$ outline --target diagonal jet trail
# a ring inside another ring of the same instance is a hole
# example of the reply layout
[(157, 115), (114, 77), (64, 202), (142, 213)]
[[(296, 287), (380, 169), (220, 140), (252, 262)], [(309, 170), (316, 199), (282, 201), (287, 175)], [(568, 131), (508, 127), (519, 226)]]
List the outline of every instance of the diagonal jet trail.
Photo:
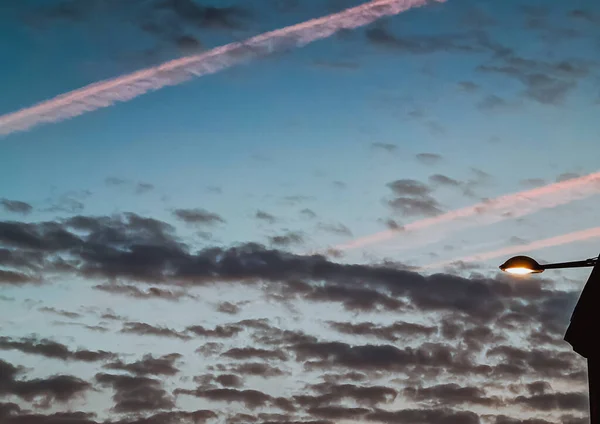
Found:
[(527, 244), (507, 247), (479, 254), (472, 255), (441, 262), (431, 264), (421, 267), (420, 270), (437, 269), (459, 262), (468, 263), (476, 262), (523, 253), (539, 250), (550, 247), (558, 246), (600, 237), (600, 227), (596, 227), (535, 241)]
[(339, 250), (350, 250), (384, 242), (392, 239), (402, 237), (403, 232), (430, 229), (434, 229), (436, 235), (442, 237), (449, 232), (464, 228), (480, 225), (490, 224), (531, 214), (547, 208), (552, 208), (595, 195), (600, 193), (600, 171), (584, 176), (575, 178), (533, 189), (505, 195), (467, 207), (455, 210), (433, 217), (424, 219), (410, 223), (404, 226), (404, 231), (392, 230), (384, 231), (353, 240), (333, 247)]
[[(289, 47), (301, 47), (315, 41), (328, 37), (342, 29), (351, 29), (366, 25), (382, 17), (399, 14), (412, 8), (426, 5), (430, 0), (374, 0), (367, 3), (333, 14), (262, 34), (243, 41), (231, 43), (202, 53), (173, 60), (157, 66), (141, 70), (134, 73), (92, 84), (77, 90), (66, 93), (31, 107), (0, 116), (0, 136), (26, 130), (40, 124), (58, 122), (101, 108), (110, 106), (118, 102), (124, 102), (146, 93), (166, 86), (177, 85), (194, 77), (198, 77), (217, 72), (245, 61)], [(441, 3), (446, 0), (434, 0)]]

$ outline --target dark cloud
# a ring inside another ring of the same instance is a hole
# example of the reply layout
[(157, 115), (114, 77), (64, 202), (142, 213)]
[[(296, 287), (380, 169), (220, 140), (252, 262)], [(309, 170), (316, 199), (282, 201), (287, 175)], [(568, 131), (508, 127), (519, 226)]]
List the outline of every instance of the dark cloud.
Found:
[(73, 312), (62, 310), (57, 309), (52, 307), (42, 307), (38, 309), (41, 312), (45, 312), (72, 319), (81, 318), (82, 316), (81, 314)]
[(303, 217), (311, 219), (316, 218), (317, 214), (313, 211), (310, 209), (306, 208), (302, 210), (301, 209), (300, 213)]
[(383, 220), (384, 222), (386, 227), (390, 230), (396, 231), (400, 231), (404, 230), (404, 227), (397, 222), (396, 220), (390, 218)]
[(425, 401), (432, 402), (441, 406), (460, 406), (465, 404), (478, 405), (496, 408), (504, 406), (504, 402), (500, 399), (496, 397), (489, 397), (484, 390), (478, 387), (464, 387), (454, 383), (449, 384), (443, 384), (426, 387), (408, 387), (403, 390), (404, 396), (419, 402)]
[(445, 34), (437, 36), (414, 35), (406, 36), (397, 36), (384, 27), (379, 26), (367, 29), (365, 33), (367, 41), (375, 45), (391, 49), (399, 52), (413, 54), (429, 54), (437, 52), (468, 52), (481, 51), (484, 49), (476, 44), (476, 34), (467, 32), (456, 34)]
[(104, 368), (118, 370), (127, 371), (137, 375), (165, 375), (172, 376), (177, 374), (180, 370), (175, 366), (175, 362), (183, 356), (177, 353), (173, 353), (156, 358), (149, 354), (144, 355), (143, 359), (130, 363), (126, 363), (120, 360), (104, 365)]
[(365, 322), (356, 324), (345, 322), (329, 322), (329, 325), (340, 333), (370, 337), (380, 338), (389, 341), (404, 340), (409, 337), (422, 336), (428, 337), (437, 333), (438, 328), (403, 322), (399, 322), (389, 325), (379, 325), (369, 322)]
[(442, 156), (438, 154), (432, 153), (420, 153), (416, 155), (417, 160), (426, 165), (433, 165), (437, 164), (442, 160)]
[(273, 236), (268, 237), (269, 241), (273, 246), (284, 247), (290, 247), (288, 246), (303, 244), (304, 242), (304, 237), (302, 233), (289, 231), (287, 233), (279, 235)]
[(232, 315), (238, 314), (239, 313), (241, 308), (237, 305), (230, 302), (223, 302), (218, 305), (218, 306), (217, 310), (220, 312)]
[(242, 387), (243, 383), (242, 379), (238, 376), (233, 374), (223, 374), (216, 377), (215, 376), (215, 381), (224, 387), (231, 388), (237, 388)]
[(197, 208), (195, 209), (177, 209), (173, 212), (175, 217), (188, 224), (199, 225), (212, 225), (226, 222), (223, 218), (216, 214), (202, 209)]
[(429, 180), (431, 184), (442, 186), (459, 187), (463, 184), (461, 182), (445, 175), (439, 174), (434, 174), (429, 177)]
[(527, 187), (537, 187), (542, 186), (547, 184), (545, 180), (540, 178), (529, 178), (520, 181), (520, 184)]
[(93, 362), (114, 359), (115, 354), (107, 351), (71, 350), (66, 346), (57, 342), (45, 339), (26, 338), (16, 339), (5, 337), (0, 337), (0, 350), (16, 350), (24, 353), (43, 356), (49, 358), (60, 359), (66, 361), (71, 360), (76, 361)]
[(383, 386), (360, 386), (352, 384), (343, 384), (329, 383), (328, 382), (311, 385), (308, 388), (318, 394), (314, 396), (300, 395), (294, 397), (295, 401), (303, 406), (316, 407), (338, 403), (345, 400), (350, 400), (357, 403), (362, 406), (375, 406), (381, 403), (389, 403), (396, 399), (398, 393), (395, 389)]
[(446, 408), (442, 409), (408, 409), (396, 411), (381, 410), (377, 410), (364, 416), (366, 420), (388, 424), (399, 423), (410, 424), (433, 423), (456, 424), (480, 424), (480, 420), (478, 415), (472, 412), (462, 411), (456, 411)]
[(518, 396), (514, 401), (518, 404), (524, 405), (529, 409), (545, 411), (558, 410), (575, 410), (581, 412), (587, 412), (588, 408), (588, 397), (587, 393), (577, 392), (559, 393), (540, 393), (527, 396)]
[(244, 330), (241, 326), (231, 325), (219, 325), (212, 329), (208, 329), (200, 325), (194, 325), (186, 328), (186, 330), (191, 332), (199, 336), (207, 337), (226, 338), (230, 338), (234, 337)]
[(497, 60), (497, 64), (482, 65), (477, 68), (482, 72), (499, 74), (519, 81), (524, 87), (522, 95), (527, 98), (543, 104), (554, 105), (559, 105), (563, 104), (567, 96), (577, 85), (580, 79), (586, 77), (590, 73), (591, 67), (589, 63), (573, 60), (569, 61), (549, 62), (523, 58), (510, 53), (503, 56)]
[(123, 327), (120, 331), (124, 333), (142, 335), (162, 337), (178, 338), (184, 340), (188, 340), (192, 338), (189, 335), (166, 327), (160, 327), (151, 325), (146, 323), (136, 322), (125, 322)]
[(563, 173), (557, 176), (556, 181), (557, 182), (567, 181), (568, 180), (580, 177), (580, 174), (572, 172), (565, 172), (567, 173)]
[[(34, 224), (0, 222), (0, 241), (6, 245), (48, 255), (66, 251), (80, 261), (77, 267), (69, 268), (65, 272), (86, 276), (133, 279), (146, 282), (177, 280), (179, 284), (196, 285), (217, 282), (263, 280), (285, 285), (290, 281), (303, 281), (317, 289), (311, 281), (321, 281), (326, 291), (336, 287), (355, 290), (359, 289), (396, 298), (407, 296), (414, 307), (427, 311), (443, 310), (467, 314), (479, 320), (499, 315), (508, 308), (516, 308), (519, 302), (529, 302), (534, 310), (528, 315), (543, 314), (544, 323), (548, 324), (554, 315), (558, 323), (569, 316), (565, 312), (573, 301), (574, 295), (542, 289), (538, 280), (512, 285), (507, 281), (478, 278), (468, 279), (442, 274), (426, 277), (413, 272), (387, 266), (367, 265), (349, 265), (334, 263), (319, 255), (303, 256), (269, 249), (257, 244), (246, 244), (231, 248), (208, 248), (192, 255), (163, 222), (129, 215), (128, 220), (78, 217), (61, 224), (61, 222)], [(129, 323), (125, 329), (143, 332), (149, 329), (139, 323)], [(560, 300), (556, 308), (542, 302), (552, 299)], [(335, 290), (330, 292), (332, 296), (340, 296)], [(80, 234), (87, 229), (88, 234)]]
[(240, 360), (245, 359), (252, 359), (256, 358), (268, 360), (280, 360), (284, 361), (288, 359), (286, 354), (282, 351), (278, 350), (270, 350), (258, 348), (250, 347), (244, 348), (233, 348), (223, 353), (222, 356)]
[(160, 380), (142, 376), (113, 375), (103, 373), (99, 373), (94, 377), (101, 386), (110, 387), (114, 390), (113, 400), (115, 403), (113, 408), (114, 412), (122, 413), (125, 412), (137, 413), (145, 411), (153, 411), (165, 409), (170, 410), (175, 407), (174, 401), (163, 388)]
[(332, 419), (359, 419), (369, 412), (371, 410), (364, 408), (355, 408), (339, 406), (321, 406), (319, 407), (313, 407), (308, 409), (308, 413), (315, 417), (321, 418)]
[(140, 182), (136, 184), (135, 190), (136, 194), (141, 194), (154, 190), (155, 186), (150, 183)]
[(411, 179), (400, 179), (387, 184), (387, 187), (392, 191), (395, 198), (387, 201), (387, 203), (394, 211), (407, 217), (418, 216), (433, 216), (442, 213), (442, 206), (431, 195), (433, 189), (429, 186), (419, 181)]
[(213, 28), (233, 30), (234, 29), (245, 29), (245, 19), (249, 17), (249, 13), (246, 9), (239, 7), (220, 7), (199, 5), (192, 0), (161, 0), (156, 3), (157, 10), (167, 10), (183, 22), (184, 22), (199, 28)]
[(23, 201), (11, 200), (4, 198), (0, 199), (0, 206), (7, 212), (15, 213), (20, 214), (26, 215), (30, 213), (33, 209), (31, 205)]
[(425, 196), (430, 194), (432, 190), (429, 186), (419, 181), (410, 179), (401, 179), (388, 183), (387, 185), (396, 195), (401, 196)]
[(437, 200), (429, 196), (422, 197), (424, 198), (402, 197), (398, 197), (389, 201), (388, 204), (392, 209), (406, 217), (424, 216), (431, 217), (443, 213), (443, 209)]
[(504, 345), (491, 348), (487, 353), (487, 358), (497, 357), (502, 358), (502, 365), (509, 374), (513, 370), (518, 373), (525, 374), (529, 372), (534, 372), (537, 376), (554, 377), (567, 377), (571, 374), (580, 370), (580, 366), (575, 355), (571, 352), (550, 350), (534, 349), (529, 350), (511, 346)]
[(231, 365), (223, 369), (240, 375), (256, 376), (266, 378), (277, 377), (282, 376), (287, 373), (278, 367), (264, 363), (244, 363), (240, 364)]
[(260, 210), (258, 210), (255, 215), (256, 219), (264, 221), (271, 224), (275, 223), (277, 220), (274, 216), (264, 211)]
[(173, 41), (176, 46), (185, 53), (189, 54), (203, 49), (204, 47), (201, 41), (200, 41), (195, 37), (190, 35), (184, 34), (186, 35), (180, 35), (175, 37)]
[(62, 403), (67, 402), (81, 395), (91, 388), (90, 384), (82, 380), (72, 376), (64, 375), (56, 375), (45, 378), (40, 378), (28, 380), (20, 379), (15, 378), (22, 372), (22, 367), (16, 367), (0, 358), (0, 395), (13, 395), (30, 402), (38, 397), (42, 397), (48, 400), (55, 400)]
[(382, 150), (391, 153), (395, 152), (397, 150), (398, 146), (394, 144), (389, 143), (373, 142), (375, 143), (371, 143), (371, 147), (375, 149)]
[(494, 94), (490, 94), (482, 98), (476, 105), (477, 108), (483, 111), (492, 111), (504, 109), (510, 106), (509, 102), (508, 102), (503, 98), (499, 96)]
[(100, 290), (109, 293), (123, 295), (138, 299), (160, 299), (173, 301), (177, 301), (183, 298), (188, 298), (192, 297), (190, 294), (183, 290), (171, 289), (155, 287), (151, 287), (147, 289), (141, 288), (132, 284), (119, 283), (113, 282), (111, 283), (105, 283), (94, 286), (94, 289)]
[(199, 389), (193, 390), (177, 389), (173, 392), (177, 395), (185, 394), (215, 401), (221, 401), (229, 403), (234, 402), (242, 403), (246, 408), (253, 409), (261, 407), (265, 407), (273, 403), (274, 399), (273, 397), (265, 393), (255, 390), (244, 390), (229, 388), (221, 388), (219, 389)]
[(350, 229), (346, 226), (340, 223), (335, 224), (323, 223), (319, 223), (318, 226), (319, 229), (339, 236), (346, 236), (351, 237), (352, 233)]
[(479, 85), (471, 81), (462, 81), (458, 83), (459, 88), (463, 91), (471, 93), (474, 92), (478, 91), (480, 87)]
[(335, 71), (354, 71), (361, 68), (360, 63), (352, 61), (337, 61), (325, 59), (314, 59), (311, 64), (314, 68), (329, 69)]

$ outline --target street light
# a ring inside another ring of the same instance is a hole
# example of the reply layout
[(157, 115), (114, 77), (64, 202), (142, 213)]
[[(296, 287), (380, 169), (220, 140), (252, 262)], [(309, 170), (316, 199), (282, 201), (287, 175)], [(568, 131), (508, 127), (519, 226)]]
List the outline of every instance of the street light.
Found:
[(599, 258), (592, 258), (581, 261), (566, 262), (562, 263), (544, 264), (542, 265), (533, 259), (527, 256), (516, 256), (509, 259), (499, 267), (503, 271), (517, 275), (525, 275), (533, 273), (540, 273), (547, 269), (571, 268), (582, 267), (587, 267), (594, 266)]
[(600, 264), (599, 257), (579, 261), (548, 264), (541, 264), (527, 256), (516, 256), (509, 259), (499, 267), (502, 271), (517, 275), (525, 275), (542, 272), (547, 269), (552, 269), (586, 267), (594, 267), (582, 292), (573, 312), (569, 326), (563, 339), (572, 345), (574, 351), (587, 359), (588, 367), (589, 395), (590, 403), (590, 424), (600, 424), (600, 350), (597, 346), (600, 336), (597, 329), (600, 322), (599, 314), (600, 288)]

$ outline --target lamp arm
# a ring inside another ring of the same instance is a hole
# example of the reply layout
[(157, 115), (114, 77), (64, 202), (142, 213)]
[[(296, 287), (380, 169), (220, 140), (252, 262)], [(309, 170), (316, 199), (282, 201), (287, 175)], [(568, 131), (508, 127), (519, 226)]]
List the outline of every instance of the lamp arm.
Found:
[(595, 265), (598, 259), (599, 258), (591, 258), (586, 260), (569, 262), (559, 263), (546, 264), (540, 265), (542, 269), (546, 270), (547, 269), (574, 268), (581, 267), (590, 267)]

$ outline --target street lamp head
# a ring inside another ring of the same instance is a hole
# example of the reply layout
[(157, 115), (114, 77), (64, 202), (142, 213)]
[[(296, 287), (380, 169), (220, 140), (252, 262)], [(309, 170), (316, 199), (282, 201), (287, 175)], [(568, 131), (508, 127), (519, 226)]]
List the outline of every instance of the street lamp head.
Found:
[(535, 273), (540, 273), (544, 271), (544, 268), (536, 261), (532, 258), (527, 256), (516, 256), (509, 259), (503, 264), (499, 267), (502, 271), (517, 275), (525, 275)]

